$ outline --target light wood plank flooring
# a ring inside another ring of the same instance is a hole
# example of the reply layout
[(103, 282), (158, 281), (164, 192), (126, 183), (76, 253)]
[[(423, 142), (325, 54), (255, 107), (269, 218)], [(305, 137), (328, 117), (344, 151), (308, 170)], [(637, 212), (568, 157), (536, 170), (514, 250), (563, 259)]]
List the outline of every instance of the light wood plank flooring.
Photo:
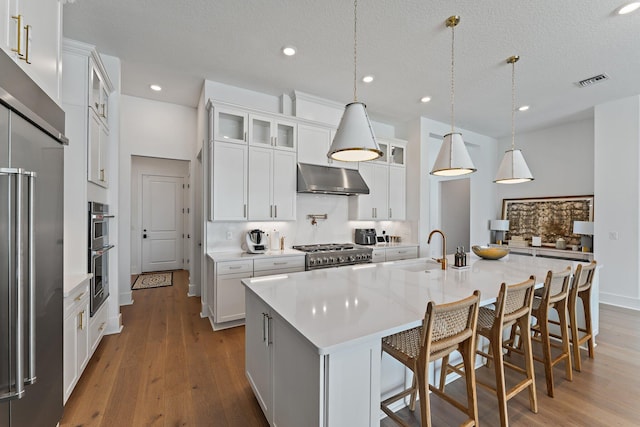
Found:
[[(60, 426), (268, 426), (244, 375), (244, 327), (213, 332), (207, 319), (200, 319), (200, 299), (187, 297), (188, 277), (185, 271), (174, 274), (174, 286), (134, 291), (134, 305), (122, 307), (124, 330), (119, 334), (104, 337), (67, 404)], [(511, 426), (553, 425), (570, 426), (640, 426), (640, 313), (602, 305), (600, 311), (600, 332), (595, 360), (585, 360), (582, 373), (574, 373), (573, 383), (565, 380), (562, 363), (555, 368), (556, 398), (549, 398), (546, 393), (543, 370), (540, 364), (536, 363), (539, 414), (529, 412), (526, 393), (521, 393), (508, 403)], [(495, 396), (479, 387), (478, 398), (481, 426), (499, 426)], [(434, 397), (432, 401), (433, 426), (455, 426), (462, 420), (458, 413)], [(447, 391), (459, 396), (464, 392), (464, 383), (457, 381), (447, 387)], [(412, 425), (420, 425), (415, 415), (406, 409), (400, 412)], [(380, 425), (385, 427), (395, 425), (385, 418)], [(480, 368), (478, 375), (489, 375)]]

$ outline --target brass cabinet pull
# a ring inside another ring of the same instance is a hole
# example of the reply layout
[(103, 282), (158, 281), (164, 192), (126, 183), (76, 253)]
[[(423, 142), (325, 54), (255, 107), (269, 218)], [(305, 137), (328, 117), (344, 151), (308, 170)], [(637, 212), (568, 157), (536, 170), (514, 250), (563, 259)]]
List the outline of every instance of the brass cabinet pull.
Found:
[(105, 169), (100, 169), (100, 181), (105, 182)]
[(80, 301), (82, 298), (86, 293), (87, 292), (83, 292), (75, 298), (74, 301)]
[(79, 314), (79, 319), (80, 317), (79, 324), (79, 328), (80, 330), (84, 330), (84, 318), (85, 310), (82, 310)]
[(24, 56), (21, 50), (22, 44), (21, 34), (22, 30), (22, 15), (18, 14), (20, 15), (14, 16), (11, 18), (17, 20), (17, 48), (13, 48), (11, 49), (12, 51), (17, 53), (19, 57), (20, 57)]
[(20, 57), (20, 59), (24, 59), (27, 64), (31, 64), (30, 60), (29, 59), (29, 53), (30, 49), (29, 44), (30, 33), (31, 25), (27, 25), (24, 27), (25, 31), (25, 39), (26, 37), (25, 44), (26, 44), (25, 48), (25, 52), (23, 57)]

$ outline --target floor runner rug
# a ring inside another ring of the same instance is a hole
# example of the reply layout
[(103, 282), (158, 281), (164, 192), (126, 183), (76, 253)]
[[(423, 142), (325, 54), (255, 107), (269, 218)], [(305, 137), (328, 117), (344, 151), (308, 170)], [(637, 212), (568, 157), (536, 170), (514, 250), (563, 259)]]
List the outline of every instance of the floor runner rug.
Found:
[(136, 279), (134, 283), (131, 288), (133, 290), (155, 288), (160, 287), (173, 286), (173, 272), (161, 272), (159, 273), (144, 273), (139, 275)]

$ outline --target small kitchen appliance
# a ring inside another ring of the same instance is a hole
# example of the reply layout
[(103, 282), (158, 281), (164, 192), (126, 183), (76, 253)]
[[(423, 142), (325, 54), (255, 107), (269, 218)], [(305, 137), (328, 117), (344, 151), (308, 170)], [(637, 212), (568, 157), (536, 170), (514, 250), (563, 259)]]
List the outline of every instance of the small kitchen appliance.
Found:
[(266, 235), (261, 229), (255, 229), (247, 232), (246, 237), (247, 252), (255, 254), (265, 253), (267, 249), (267, 242)]
[(354, 239), (356, 244), (367, 245), (376, 245), (376, 233), (375, 229), (355, 229), (355, 235)]

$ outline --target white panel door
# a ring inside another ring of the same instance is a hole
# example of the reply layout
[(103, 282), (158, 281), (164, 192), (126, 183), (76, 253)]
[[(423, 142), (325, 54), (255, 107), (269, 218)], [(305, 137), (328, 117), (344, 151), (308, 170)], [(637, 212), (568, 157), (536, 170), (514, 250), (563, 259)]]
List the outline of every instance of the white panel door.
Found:
[(142, 272), (183, 269), (183, 177), (178, 177), (147, 175), (143, 175), (142, 202)]
[(249, 149), (248, 170), (248, 220), (273, 220), (273, 209), (271, 185), (272, 179), (272, 164), (273, 148), (252, 147)]

